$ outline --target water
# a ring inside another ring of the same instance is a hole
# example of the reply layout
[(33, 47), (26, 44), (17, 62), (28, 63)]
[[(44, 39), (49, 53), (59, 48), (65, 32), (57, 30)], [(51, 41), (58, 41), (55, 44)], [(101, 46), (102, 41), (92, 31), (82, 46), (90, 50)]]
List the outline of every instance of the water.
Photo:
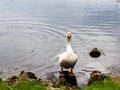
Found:
[[(120, 65), (120, 5), (119, 0), (61, 0), (0, 0), (0, 77), (5, 78), (11, 75), (18, 74), (21, 70), (30, 71), (34, 72), (37, 76), (41, 76), (47, 73), (52, 72), (57, 75), (60, 68), (58, 61), (58, 54), (64, 52), (66, 48), (66, 32), (71, 31), (73, 35), (72, 40), (72, 46), (73, 50), (77, 53), (78, 57), (78, 61), (74, 69), (74, 72), (77, 77), (78, 83), (80, 86), (85, 85), (89, 77), (89, 73), (94, 70), (99, 70), (105, 73), (109, 73), (108, 72), (107, 68), (111, 66), (116, 66), (116, 67)], [(104, 54), (100, 57), (96, 59), (91, 58), (88, 53), (95, 47), (102, 50)]]

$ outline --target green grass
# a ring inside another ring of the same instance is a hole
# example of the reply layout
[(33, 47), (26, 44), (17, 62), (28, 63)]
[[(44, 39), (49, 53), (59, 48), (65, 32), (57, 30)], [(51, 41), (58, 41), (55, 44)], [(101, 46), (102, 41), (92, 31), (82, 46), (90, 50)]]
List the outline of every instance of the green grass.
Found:
[(45, 85), (41, 84), (37, 82), (31, 81), (22, 81), (20, 82), (15, 85), (14, 85), (10, 87), (14, 90), (47, 90)]
[(86, 87), (80, 90), (120, 90), (120, 84), (116, 84), (109, 78), (111, 77), (107, 77), (104, 82), (97, 81)]
[(0, 82), (0, 90), (9, 90), (6, 84), (2, 82)]
[(10, 86), (8, 87), (5, 83), (1, 82), (0, 85), (0, 90), (47, 90), (45, 85), (37, 82), (31, 81), (22, 81), (12, 86)]

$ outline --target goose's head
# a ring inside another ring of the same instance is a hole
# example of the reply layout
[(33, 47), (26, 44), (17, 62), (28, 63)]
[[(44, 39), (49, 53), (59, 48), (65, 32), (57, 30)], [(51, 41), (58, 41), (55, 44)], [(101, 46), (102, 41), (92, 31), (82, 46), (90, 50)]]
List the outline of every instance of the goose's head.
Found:
[(72, 36), (72, 34), (73, 33), (69, 32), (67, 34), (67, 40), (70, 41)]

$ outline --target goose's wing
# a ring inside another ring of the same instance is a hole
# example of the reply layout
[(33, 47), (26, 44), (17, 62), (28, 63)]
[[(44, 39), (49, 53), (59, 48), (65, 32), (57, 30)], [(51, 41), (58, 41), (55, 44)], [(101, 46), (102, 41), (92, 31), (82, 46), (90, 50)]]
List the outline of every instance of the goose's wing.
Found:
[(66, 52), (61, 53), (63, 54), (59, 54), (59, 61), (63, 60), (65, 58), (66, 54)]

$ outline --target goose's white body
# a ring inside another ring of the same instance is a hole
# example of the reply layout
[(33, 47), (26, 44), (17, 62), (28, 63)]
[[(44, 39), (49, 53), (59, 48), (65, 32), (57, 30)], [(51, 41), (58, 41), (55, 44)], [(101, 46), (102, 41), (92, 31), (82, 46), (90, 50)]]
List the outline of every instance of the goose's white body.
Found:
[(64, 52), (61, 54), (59, 54), (59, 63), (62, 68), (64, 68), (69, 69), (69, 68), (73, 69), (75, 64), (76, 64), (77, 60), (77, 56), (73, 51), (71, 45), (71, 41), (67, 41), (67, 43), (66, 52)]

